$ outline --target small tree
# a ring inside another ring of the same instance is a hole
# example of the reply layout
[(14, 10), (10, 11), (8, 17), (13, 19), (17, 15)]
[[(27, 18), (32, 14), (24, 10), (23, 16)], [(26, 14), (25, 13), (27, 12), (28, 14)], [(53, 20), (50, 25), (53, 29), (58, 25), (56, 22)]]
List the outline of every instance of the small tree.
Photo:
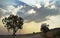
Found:
[(44, 34), (44, 37), (47, 38), (48, 38), (46, 33), (50, 30), (49, 29), (48, 26), (50, 26), (45, 23), (44, 23), (42, 24), (41, 25), (41, 30)]
[(48, 31), (49, 31), (49, 30), (48, 26), (50, 26), (45, 23), (44, 23), (42, 24), (41, 25), (41, 31), (45, 33)]
[(6, 18), (2, 19), (3, 24), (5, 24), (5, 28), (6, 27), (8, 31), (11, 30), (13, 30), (13, 34), (15, 37), (15, 33), (20, 29), (22, 29), (23, 21), (23, 19), (22, 18), (17, 16), (18, 15), (11, 15), (8, 17), (4, 17)]

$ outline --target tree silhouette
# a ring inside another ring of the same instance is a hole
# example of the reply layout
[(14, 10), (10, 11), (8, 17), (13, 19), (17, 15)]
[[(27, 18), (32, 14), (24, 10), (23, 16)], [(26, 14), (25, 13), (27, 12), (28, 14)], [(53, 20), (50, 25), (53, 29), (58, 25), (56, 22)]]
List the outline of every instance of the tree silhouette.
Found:
[(48, 26), (50, 26), (45, 23), (44, 23), (42, 24), (41, 25), (41, 31), (45, 33), (48, 31), (49, 31), (49, 30)]
[(6, 18), (2, 19), (3, 24), (5, 24), (5, 28), (6, 27), (8, 31), (11, 30), (13, 30), (13, 34), (15, 37), (15, 33), (20, 29), (22, 29), (23, 21), (22, 17), (18, 17), (17, 15), (11, 15), (8, 17), (4, 17)]
[(46, 33), (50, 30), (49, 29), (48, 26), (50, 26), (45, 23), (44, 23), (42, 24), (41, 25), (41, 31), (45, 34), (43, 34), (45, 38), (48, 38)]

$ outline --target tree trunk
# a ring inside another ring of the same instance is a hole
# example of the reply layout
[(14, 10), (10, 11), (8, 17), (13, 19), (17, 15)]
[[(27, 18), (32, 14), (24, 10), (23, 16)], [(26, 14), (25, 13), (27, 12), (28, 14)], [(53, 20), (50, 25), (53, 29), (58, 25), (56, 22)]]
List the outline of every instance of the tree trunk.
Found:
[(16, 33), (14, 28), (13, 31), (13, 36), (17, 35), (14, 33)]

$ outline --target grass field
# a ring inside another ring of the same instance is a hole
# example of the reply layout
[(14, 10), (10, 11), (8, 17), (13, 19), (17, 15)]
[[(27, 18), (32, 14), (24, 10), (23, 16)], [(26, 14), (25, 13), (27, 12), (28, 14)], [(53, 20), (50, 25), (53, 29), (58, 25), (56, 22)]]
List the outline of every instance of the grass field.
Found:
[(41, 38), (41, 35), (38, 33), (34, 34), (30, 34), (18, 35), (14, 36), (10, 35), (0, 35), (0, 38)]

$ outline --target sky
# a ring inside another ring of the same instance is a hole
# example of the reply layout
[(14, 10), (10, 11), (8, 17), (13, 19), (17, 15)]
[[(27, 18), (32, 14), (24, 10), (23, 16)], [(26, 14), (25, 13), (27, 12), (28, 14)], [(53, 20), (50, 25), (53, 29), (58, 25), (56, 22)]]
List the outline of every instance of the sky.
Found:
[(2, 21), (1, 21), (3, 18), (8, 16), (12, 14), (17, 15), (23, 18), (24, 20), (24, 22), (23, 29), (17, 32), (17, 34), (26, 34), (36, 32), (41, 32), (40, 29), (40, 27), (42, 23), (46, 23), (49, 24), (49, 29), (58, 28), (60, 27), (60, 0), (0, 0), (0, 33), (1, 35), (12, 34), (12, 31), (8, 32), (7, 30), (2, 23)]

